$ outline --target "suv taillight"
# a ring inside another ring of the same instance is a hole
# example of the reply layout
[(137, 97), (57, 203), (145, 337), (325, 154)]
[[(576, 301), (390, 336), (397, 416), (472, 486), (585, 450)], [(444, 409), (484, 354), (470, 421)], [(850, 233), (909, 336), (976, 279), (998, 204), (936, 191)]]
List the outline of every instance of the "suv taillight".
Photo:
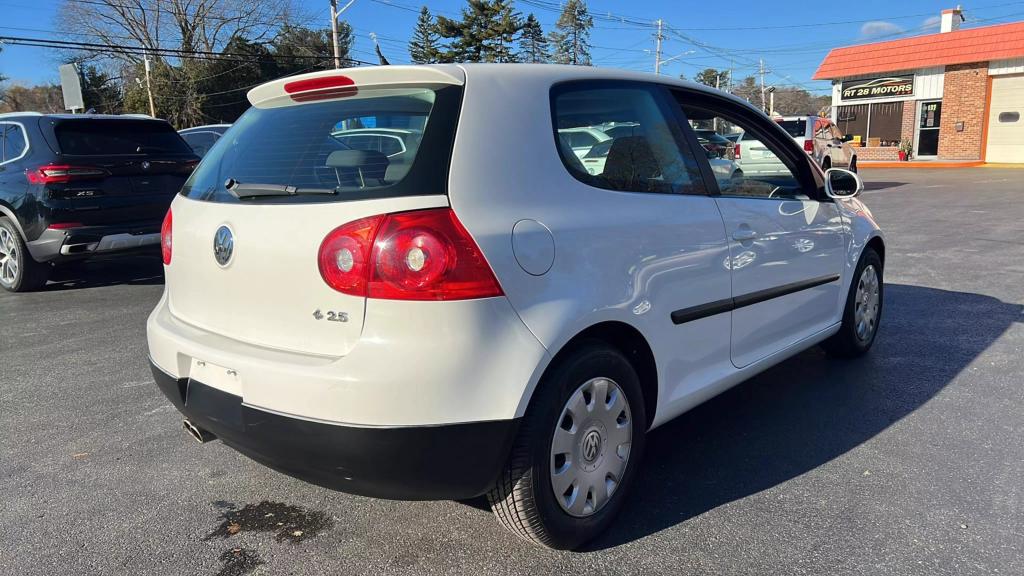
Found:
[(734, 147), (734, 159), (737, 160), (741, 159), (741, 147), (739, 143), (736, 143)]
[(171, 264), (173, 242), (172, 237), (172, 211), (168, 209), (161, 227), (160, 237), (162, 258), (164, 266)]
[(77, 180), (81, 180), (103, 178), (107, 176), (108, 172), (102, 168), (86, 166), (56, 165), (44, 165), (33, 169), (26, 170), (26, 176), (29, 182), (35, 184), (44, 184), (65, 183)]
[(405, 300), (458, 300), (499, 296), (504, 293), (477, 245), (449, 207), (373, 216), (348, 223), (331, 231), (322, 242), (318, 254), (318, 266), (324, 281), (335, 290), (351, 295), (371, 298)]
[(813, 137), (805, 139), (803, 147), (806, 152), (813, 154), (814, 150), (814, 142)]

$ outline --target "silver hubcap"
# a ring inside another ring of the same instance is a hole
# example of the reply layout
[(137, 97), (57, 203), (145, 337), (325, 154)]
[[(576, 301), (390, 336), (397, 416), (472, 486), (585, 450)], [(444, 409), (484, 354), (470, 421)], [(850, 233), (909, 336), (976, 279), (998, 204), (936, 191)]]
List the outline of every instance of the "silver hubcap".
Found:
[(855, 311), (854, 315), (856, 334), (860, 341), (869, 342), (877, 328), (879, 314), (880, 294), (880, 287), (877, 273), (873, 265), (869, 265), (863, 270), (858, 282), (855, 304)]
[(555, 429), (551, 449), (550, 479), (554, 494), (561, 507), (572, 516), (581, 517), (592, 515), (604, 507), (620, 484), (626, 469), (631, 446), (632, 424), (630, 407), (623, 391), (613, 380), (606, 378), (594, 378), (581, 385), (567, 400)]
[(5, 228), (0, 228), (0, 282), (9, 286), (14, 284), (18, 275), (18, 271), (17, 242), (12, 233)]

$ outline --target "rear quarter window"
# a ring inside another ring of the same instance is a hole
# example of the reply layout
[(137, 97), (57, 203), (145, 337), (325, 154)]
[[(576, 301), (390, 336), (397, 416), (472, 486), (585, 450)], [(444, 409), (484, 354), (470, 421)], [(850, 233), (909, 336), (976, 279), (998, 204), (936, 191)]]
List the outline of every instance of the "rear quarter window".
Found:
[(63, 120), (53, 127), (60, 154), (75, 156), (106, 156), (164, 154), (192, 154), (191, 150), (177, 132), (167, 123), (147, 120)]
[[(181, 193), (190, 198), (213, 202), (278, 203), (328, 202), (413, 195), (445, 194), (448, 169), (462, 91), (460, 86), (438, 88), (361, 88), (356, 97), (267, 108), (250, 108), (210, 152), (183, 188)], [(249, 186), (294, 187), (296, 194), (240, 199), (224, 186), (229, 180)]]

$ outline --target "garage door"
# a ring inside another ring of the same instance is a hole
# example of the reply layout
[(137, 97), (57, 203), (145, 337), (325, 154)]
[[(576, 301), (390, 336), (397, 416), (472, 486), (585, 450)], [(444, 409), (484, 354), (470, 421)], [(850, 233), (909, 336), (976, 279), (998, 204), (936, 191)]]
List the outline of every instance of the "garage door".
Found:
[(988, 138), (986, 160), (990, 162), (1024, 163), (1024, 74), (1015, 76), (993, 77), (991, 103), (987, 134)]

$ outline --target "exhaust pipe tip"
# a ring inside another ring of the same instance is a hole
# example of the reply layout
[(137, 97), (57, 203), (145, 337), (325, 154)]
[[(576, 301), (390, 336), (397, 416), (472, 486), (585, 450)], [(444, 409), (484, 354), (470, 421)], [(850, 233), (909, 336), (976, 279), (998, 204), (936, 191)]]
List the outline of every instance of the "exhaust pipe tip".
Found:
[(194, 424), (187, 419), (183, 419), (183, 428), (188, 434), (200, 444), (204, 444), (217, 439), (217, 436), (210, 432)]

